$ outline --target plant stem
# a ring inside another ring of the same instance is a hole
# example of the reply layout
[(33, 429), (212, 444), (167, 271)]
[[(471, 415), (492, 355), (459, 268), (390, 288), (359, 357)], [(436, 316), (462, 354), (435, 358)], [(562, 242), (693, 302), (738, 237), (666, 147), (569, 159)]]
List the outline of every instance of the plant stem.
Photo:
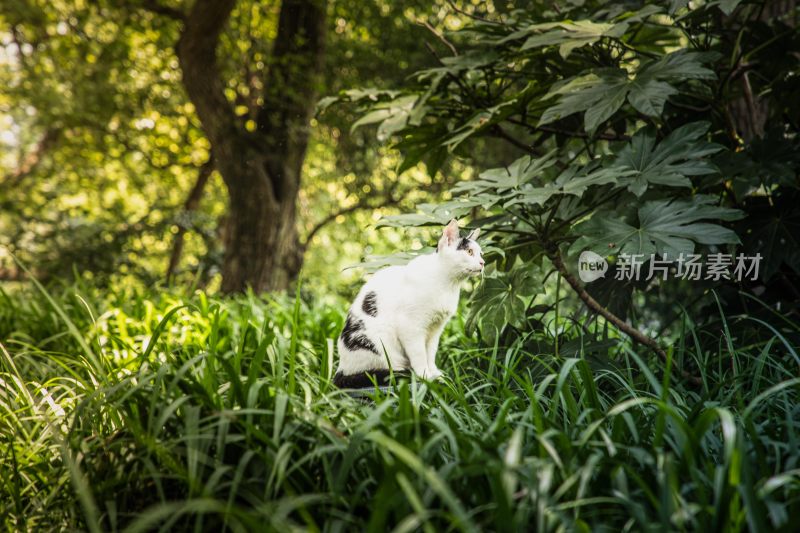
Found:
[(557, 278), (556, 289), (555, 319), (555, 332), (554, 336), (555, 340), (555, 356), (559, 358), (559, 320), (560, 298), (560, 291), (561, 281), (563, 277), (559, 270), (559, 274)]
[[(551, 243), (545, 247), (547, 255), (562, 277), (572, 288), (584, 304), (590, 309), (601, 315), (636, 342), (649, 348), (663, 360), (667, 361), (667, 354), (660, 346), (657, 341), (627, 323), (596, 301), (585, 289), (578, 280), (565, 266), (558, 248)], [(681, 369), (682, 376), (694, 384), (700, 384), (702, 380)]]

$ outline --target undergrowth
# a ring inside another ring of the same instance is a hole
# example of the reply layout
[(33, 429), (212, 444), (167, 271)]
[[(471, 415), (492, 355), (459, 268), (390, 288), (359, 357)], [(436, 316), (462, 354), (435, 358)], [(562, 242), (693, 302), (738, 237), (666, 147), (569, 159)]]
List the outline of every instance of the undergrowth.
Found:
[(462, 320), (450, 323), (440, 351), (446, 379), (439, 382), (400, 381), (393, 393), (375, 392), (371, 400), (356, 399), (332, 387), (333, 342), (342, 325), (345, 306), (248, 295), (228, 299), (126, 288), (104, 294), (83, 285), (47, 290), (32, 288), (0, 296), (0, 514), (7, 530), (171, 531), (358, 530), (380, 531), (575, 530), (789, 530), (800, 521), (800, 460), (799, 358), (792, 343), (800, 328), (785, 318), (759, 324), (767, 340), (739, 342), (736, 325), (745, 318), (722, 316), (719, 348), (710, 352), (689, 327), (669, 350), (670, 361), (693, 361), (703, 385), (691, 384), (642, 351), (619, 339), (610, 354), (617, 366), (597, 366), (580, 350), (530, 354), (524, 341), (488, 348), (465, 336)]

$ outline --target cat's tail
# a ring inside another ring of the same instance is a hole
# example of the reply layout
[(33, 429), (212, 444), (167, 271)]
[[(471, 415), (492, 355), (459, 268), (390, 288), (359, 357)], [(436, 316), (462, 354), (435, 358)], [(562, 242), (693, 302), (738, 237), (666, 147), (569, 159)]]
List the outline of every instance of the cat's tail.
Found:
[[(375, 386), (382, 386), (389, 385), (391, 381), (392, 373), (389, 369), (374, 369), (347, 375), (340, 370), (334, 375), (333, 380), (334, 385), (340, 388), (347, 389), (357, 389), (372, 388)], [(405, 377), (408, 374), (401, 372), (394, 372), (394, 378)]]

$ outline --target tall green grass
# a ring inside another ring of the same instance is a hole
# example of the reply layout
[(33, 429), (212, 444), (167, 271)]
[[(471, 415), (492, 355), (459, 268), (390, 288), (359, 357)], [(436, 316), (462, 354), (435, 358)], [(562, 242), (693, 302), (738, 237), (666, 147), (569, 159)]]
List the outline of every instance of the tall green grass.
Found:
[(103, 294), (87, 286), (72, 286), (48, 293), (33, 289), (0, 296), (0, 512), (6, 530), (173, 531), (256, 531), (298, 529), (334, 531), (621, 530), (790, 530), (800, 522), (800, 426), (798, 354), (789, 340), (800, 332), (799, 326), (781, 318), (757, 323), (766, 340), (744, 341), (736, 336), (741, 323), (754, 319), (721, 316), (718, 349), (709, 351), (689, 327), (670, 349), (671, 362), (696, 362), (703, 386), (691, 385), (620, 340), (611, 352), (617, 366), (599, 366), (564, 343), (558, 353), (528, 353), (523, 342), (487, 350), (463, 335), (463, 323), (451, 324), (440, 351), (447, 380), (435, 383), (401, 381), (393, 393), (375, 392), (372, 402), (353, 398), (332, 387), (333, 341), (342, 325), (344, 305), (244, 296), (232, 299), (125, 288)]

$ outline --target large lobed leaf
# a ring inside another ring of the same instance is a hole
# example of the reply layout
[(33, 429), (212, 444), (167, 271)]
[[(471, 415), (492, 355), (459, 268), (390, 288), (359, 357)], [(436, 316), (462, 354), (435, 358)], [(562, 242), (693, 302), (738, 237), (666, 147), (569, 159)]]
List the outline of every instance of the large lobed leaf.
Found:
[(439, 204), (433, 204), (425, 203), (417, 206), (420, 213), (385, 216), (377, 223), (378, 227), (382, 226), (393, 227), (410, 227), (433, 226), (445, 225), (451, 220), (460, 218), (482, 203), (480, 199), (459, 199)]
[(632, 74), (622, 68), (610, 68), (598, 69), (554, 86), (543, 99), (559, 97), (558, 103), (548, 108), (542, 115), (538, 125), (542, 126), (576, 113), (584, 113), (584, 126), (587, 132), (592, 133), (622, 107), (626, 100), (638, 111), (646, 115), (656, 117), (661, 115), (665, 103), (669, 97), (680, 92), (673, 84), (690, 79), (715, 79), (715, 72), (703, 65), (713, 58), (707, 54), (680, 50), (647, 63)]
[(613, 211), (602, 211), (595, 213), (593, 217), (573, 228), (573, 234), (580, 236), (570, 248), (570, 254), (576, 254), (587, 249), (602, 255), (613, 253), (640, 254), (648, 258), (651, 254), (666, 255), (675, 259), (681, 253), (693, 253), (696, 244), (713, 245), (740, 242), (734, 231), (709, 221), (734, 221), (744, 216), (740, 210), (716, 206), (714, 197), (698, 195), (686, 200), (663, 199), (646, 202), (638, 209), (638, 220), (630, 224)]
[(622, 105), (629, 90), (629, 83), (627, 74), (623, 69), (605, 68), (571, 79), (566, 83), (553, 88), (543, 99), (560, 96), (559, 102), (545, 111), (539, 122), (539, 127), (556, 121), (575, 113), (583, 112), (586, 132), (594, 132), (598, 126), (612, 116)]
[(638, 131), (627, 145), (620, 150), (618, 154), (603, 166), (592, 163), (586, 166), (570, 165), (553, 180), (540, 186), (534, 186), (535, 181), (543, 182), (542, 176), (557, 162), (553, 152), (539, 158), (524, 156), (513, 162), (509, 167), (494, 168), (481, 173), (478, 180), (459, 183), (452, 191), (457, 194), (467, 195), (484, 207), (499, 205), (506, 207), (521, 204), (542, 206), (555, 195), (572, 195), (580, 198), (589, 187), (612, 184), (621, 187), (626, 187), (637, 196), (642, 196), (651, 185), (682, 187), (691, 187), (690, 177), (705, 175), (717, 172), (717, 167), (706, 158), (724, 147), (704, 140), (709, 127), (705, 121), (688, 124), (675, 130), (657, 145), (655, 131), (646, 127)]
[(516, 160), (507, 167), (494, 168), (482, 172), (477, 180), (461, 182), (452, 189), (455, 194), (468, 194), (472, 196), (482, 195), (483, 199), (493, 205), (501, 200), (506, 199), (522, 186), (541, 174), (556, 163), (555, 152), (551, 152), (537, 159), (529, 156), (524, 156)]
[(657, 184), (678, 187), (691, 187), (690, 176), (700, 176), (717, 172), (717, 168), (707, 157), (724, 149), (721, 145), (705, 141), (704, 137), (710, 126), (707, 122), (694, 122), (676, 129), (657, 145), (655, 131), (649, 128), (640, 129), (634, 136), (629, 144), (620, 151), (614, 163), (615, 168), (632, 170), (633, 174), (624, 180), (629, 190), (638, 196), (642, 195), (651, 184)]
[(529, 264), (522, 264), (517, 266), (508, 273), (498, 272), (484, 278), (482, 282), (477, 286), (473, 295), (470, 313), (466, 323), (466, 331), (472, 331), (476, 325), (480, 324), (482, 332), (489, 338), (494, 338), (495, 334), (510, 324), (520, 328), (525, 320), (526, 301), (534, 294), (539, 286), (538, 280), (540, 275), (534, 266)]
[(604, 37), (619, 37), (626, 31), (628, 24), (624, 22), (615, 24), (595, 22), (586, 20), (533, 24), (524, 29), (513, 33), (501, 41), (513, 40), (524, 36), (529, 35), (521, 47), (520, 51), (557, 45), (559, 49), (559, 54), (566, 59), (574, 49), (593, 44)]
[(569, 166), (554, 181), (541, 187), (524, 187), (511, 199), (505, 202), (504, 207), (508, 207), (519, 204), (543, 206), (551, 197), (558, 195), (570, 195), (580, 198), (589, 187), (610, 184), (618, 184), (621, 179), (632, 174), (631, 170), (612, 168), (600, 168)]

